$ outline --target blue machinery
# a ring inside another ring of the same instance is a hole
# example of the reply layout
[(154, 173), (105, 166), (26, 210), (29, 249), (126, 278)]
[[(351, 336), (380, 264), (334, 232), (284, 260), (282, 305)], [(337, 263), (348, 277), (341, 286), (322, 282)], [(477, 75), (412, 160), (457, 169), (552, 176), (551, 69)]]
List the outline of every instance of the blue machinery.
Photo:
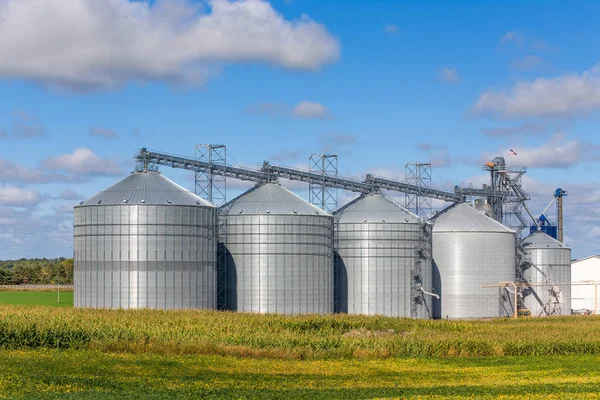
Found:
[[(540, 230), (545, 233), (563, 243), (563, 197), (567, 196), (569, 193), (561, 188), (557, 188), (554, 193), (553, 199), (544, 210), (538, 220)], [(556, 210), (557, 216), (557, 223), (553, 223), (549, 221), (546, 215), (547, 211), (555, 200), (557, 204)], [(530, 227), (530, 233), (534, 233), (538, 228), (535, 224)]]

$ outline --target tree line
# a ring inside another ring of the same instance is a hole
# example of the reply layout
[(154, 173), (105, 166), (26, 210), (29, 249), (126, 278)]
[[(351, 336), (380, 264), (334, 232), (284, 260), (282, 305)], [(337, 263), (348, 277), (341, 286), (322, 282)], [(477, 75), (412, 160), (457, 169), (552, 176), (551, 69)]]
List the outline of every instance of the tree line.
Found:
[(0, 285), (42, 284), (73, 284), (73, 259), (61, 257), (60, 258), (48, 259), (44, 258), (40, 259), (25, 259), (0, 261)]

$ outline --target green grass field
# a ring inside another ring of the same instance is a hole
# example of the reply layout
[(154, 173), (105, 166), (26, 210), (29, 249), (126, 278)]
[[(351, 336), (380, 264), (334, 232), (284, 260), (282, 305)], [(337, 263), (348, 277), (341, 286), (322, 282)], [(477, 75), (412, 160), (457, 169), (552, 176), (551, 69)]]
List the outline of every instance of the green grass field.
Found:
[(0, 398), (123, 398), (244, 398), (290, 399), (437, 398), (532, 398), (537, 399), (600, 398), (600, 318), (593, 316), (481, 321), (435, 321), (339, 315), (327, 316), (303, 316), (257, 315), (210, 311), (100, 310), (23, 305), (0, 305)]
[(23, 305), (43, 305), (57, 307), (73, 307), (73, 291), (60, 291), (60, 302), (58, 302), (58, 295), (56, 291), (0, 291), (0, 304)]
[(190, 355), (166, 356), (153, 354), (107, 353), (84, 350), (29, 350), (25, 351), (0, 351), (0, 394), (6, 398), (127, 399), (160, 399), (164, 398), (193, 399), (336, 399), (403, 398), (435, 399), (447, 397), (454, 398), (511, 398), (544, 399), (597, 398), (600, 385), (600, 356), (450, 358), (445, 360), (436, 358), (356, 360), (282, 360)]

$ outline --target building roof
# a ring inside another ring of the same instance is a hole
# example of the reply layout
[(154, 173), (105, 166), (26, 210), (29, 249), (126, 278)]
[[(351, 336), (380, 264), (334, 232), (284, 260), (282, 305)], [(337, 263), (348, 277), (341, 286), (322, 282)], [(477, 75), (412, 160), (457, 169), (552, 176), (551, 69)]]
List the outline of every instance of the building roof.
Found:
[(419, 223), (424, 221), (419, 217), (380, 194), (363, 194), (334, 213), (334, 215), (339, 222), (344, 223), (382, 222), (391, 223)]
[(471, 206), (465, 203), (457, 203), (447, 208), (431, 219), (433, 223), (433, 232), (501, 232), (514, 234), (515, 232), (502, 224), (476, 210)]
[(157, 172), (135, 172), (122, 180), (79, 204), (79, 206), (133, 205), (178, 205), (201, 206), (213, 207), (210, 203), (204, 200)]
[(572, 265), (580, 262), (586, 261), (592, 259), (600, 259), (600, 255), (592, 255), (580, 259), (574, 260), (571, 263)]
[(239, 214), (246, 215), (287, 215), (292, 214), (332, 216), (330, 214), (313, 205), (287, 189), (275, 183), (267, 183), (255, 187), (242, 194), (219, 208), (220, 213), (227, 215), (235, 215)]
[(541, 249), (550, 248), (560, 248), (567, 249), (569, 248), (566, 244), (562, 243), (546, 234), (546, 233), (540, 231), (536, 231), (522, 240), (522, 245), (527, 248)]

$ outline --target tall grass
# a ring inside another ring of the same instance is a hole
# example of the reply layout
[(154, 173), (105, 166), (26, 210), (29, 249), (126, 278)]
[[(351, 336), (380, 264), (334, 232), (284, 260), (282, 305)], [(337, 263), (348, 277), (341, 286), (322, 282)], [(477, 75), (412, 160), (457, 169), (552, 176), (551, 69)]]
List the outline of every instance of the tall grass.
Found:
[(259, 315), (224, 312), (198, 311), (115, 310), (54, 309), (47, 307), (0, 306), (0, 348), (11, 349), (42, 348), (83, 348), (103, 351), (136, 352), (148, 352), (160, 354), (198, 354), (230, 355), (243, 357), (292, 358), (371, 358), (435, 356), (450, 357), (600, 354), (600, 317), (564, 317), (516, 320), (466, 321), (437, 321), (339, 315), (329, 316), (301, 316)]

